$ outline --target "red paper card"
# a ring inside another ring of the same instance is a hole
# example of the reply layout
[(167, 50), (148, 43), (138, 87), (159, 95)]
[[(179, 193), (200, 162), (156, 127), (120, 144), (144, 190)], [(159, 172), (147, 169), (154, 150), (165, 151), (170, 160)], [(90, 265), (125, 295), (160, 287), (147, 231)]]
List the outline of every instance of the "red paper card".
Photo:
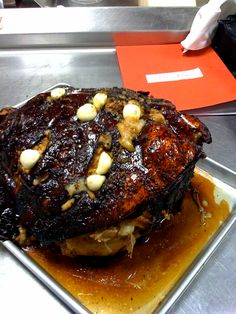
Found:
[[(182, 49), (180, 44), (169, 44), (167, 45), (126, 46), (120, 46), (116, 47), (118, 58), (124, 86), (129, 89), (150, 91), (153, 96), (160, 98), (164, 98), (169, 100), (174, 103), (178, 110), (193, 109), (222, 103), (236, 99), (236, 80), (220, 59), (213, 49), (209, 47), (203, 50), (183, 54)], [(181, 71), (187, 71), (199, 68), (204, 76), (197, 78), (155, 83), (147, 83), (146, 74), (160, 74)]]

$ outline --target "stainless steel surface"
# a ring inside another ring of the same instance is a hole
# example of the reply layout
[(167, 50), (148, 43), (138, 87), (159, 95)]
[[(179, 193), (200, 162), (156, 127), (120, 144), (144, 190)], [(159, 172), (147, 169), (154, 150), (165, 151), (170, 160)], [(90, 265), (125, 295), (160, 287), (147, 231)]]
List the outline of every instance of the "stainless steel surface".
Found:
[(26, 268), (24, 268), (20, 262), (10, 254), (8, 250), (0, 243), (0, 288), (1, 298), (0, 311), (4, 314), (16, 314), (14, 313), (37, 314), (47, 313), (66, 314), (70, 313), (67, 307), (56, 299), (54, 295), (44, 286), (40, 282), (35, 279), (34, 275), (29, 272)]
[(209, 173), (212, 176), (218, 178), (223, 182), (232, 187), (236, 188), (236, 171), (233, 170), (227, 167), (208, 157), (205, 157), (207, 158), (198, 161), (198, 166), (202, 169)]
[(20, 249), (14, 244), (10, 241), (6, 241), (1, 244), (15, 257), (37, 278), (47, 287), (60, 299), (68, 306), (68, 308), (74, 312), (82, 314), (89, 314), (89, 311), (87, 310), (81, 305), (65, 290), (51, 277), (40, 267), (35, 263)]
[(222, 164), (230, 168), (236, 172), (236, 131), (235, 116), (221, 116), (213, 117), (201, 117), (201, 119), (209, 128), (211, 132), (213, 141), (211, 145), (205, 145), (205, 151), (207, 155)]
[(187, 112), (194, 115), (203, 116), (229, 116), (236, 115), (236, 100), (233, 101), (224, 103), (225, 104), (220, 104), (192, 110), (188, 110), (185, 112)]
[(59, 1), (51, 0), (34, 0), (34, 2), (35, 2), (41, 7), (53, 7), (57, 6), (57, 2)]
[[(82, 87), (121, 86), (122, 84), (115, 52), (112, 33), (121, 33), (127, 28), (128, 32), (123, 43), (142, 43), (146, 40), (141, 38), (146, 33), (150, 33), (149, 43), (153, 40), (159, 42), (159, 34), (164, 34), (162, 41), (169, 40), (172, 35), (172, 43), (176, 38), (176, 34), (183, 36), (191, 24), (195, 9), (173, 11), (154, 9), (143, 11), (128, 10), (100, 11), (99, 19), (94, 22), (94, 12), (98, 9), (92, 8), (90, 12), (83, 8), (84, 16), (93, 18), (85, 20), (85, 24), (77, 20), (75, 11), (71, 24), (63, 25), (64, 21), (60, 19), (60, 13), (55, 13), (55, 25), (49, 25), (48, 32), (42, 24), (44, 20), (49, 21), (49, 13), (43, 9), (34, 9), (46, 13), (31, 14), (31, 8), (26, 15), (23, 10), (23, 17), (33, 16), (30, 20), (25, 21), (12, 11), (12, 16), (7, 9), (0, 10), (0, 16), (7, 12), (8, 16), (3, 28), (0, 32), (0, 69), (1, 76), (0, 85), (0, 107), (14, 105), (50, 86), (61, 82), (65, 82), (76, 87)], [(236, 228), (235, 223), (216, 252), (198, 276), (180, 299), (169, 312), (174, 314), (219, 313), (236, 313), (236, 250), (234, 249), (236, 241)], [(27, 271), (0, 245), (0, 293), (1, 297), (0, 310), (4, 314), (20, 312), (26, 314), (47, 312), (61, 314), (71, 312), (60, 303)], [(224, 165), (236, 171), (236, 131), (235, 116), (213, 116), (200, 118), (209, 126), (213, 139), (213, 143), (204, 147), (207, 155)], [(220, 113), (235, 107), (230, 105), (219, 106)], [(180, 23), (184, 20), (183, 24), (173, 24), (173, 19)], [(177, 25), (181, 26), (176, 30), (171, 29)], [(35, 23), (31, 27), (30, 22), (35, 19)], [(40, 33), (40, 29), (44, 29), (47, 33)], [(68, 16), (68, 10), (66, 15), (62, 12), (62, 17)], [(57, 33), (52, 32), (58, 27)], [(97, 48), (89, 49), (90, 45)], [(15, 49), (6, 49), (11, 46)], [(234, 181), (233, 175), (230, 180)]]
[[(73, 50), (41, 50), (37, 52), (33, 50), (5, 51), (0, 51), (0, 69), (1, 77), (7, 78), (0, 81), (0, 106), (5, 106), (14, 105), (32, 96), (38, 92), (60, 82), (65, 81), (72, 86), (85, 87), (89, 87), (92, 85), (100, 87), (105, 86), (112, 86), (117, 85), (121, 86), (121, 81), (115, 51), (114, 49), (75, 49)], [(11, 93), (12, 87), (9, 86), (9, 82), (14, 88), (14, 93)]]
[(209, 116), (234, 116), (236, 115), (236, 111), (232, 111), (234, 112), (224, 112), (220, 113), (216, 112), (207, 113), (206, 111), (206, 113), (202, 113), (196, 114), (193, 113), (193, 115), (196, 115), (200, 117)]
[[(93, 3), (96, 1), (83, 0), (85, 1), (67, 0), (35, 0), (36, 3), (42, 7), (48, 6), (52, 7), (60, 5), (66, 6), (74, 6), (72, 7), (79, 6), (127, 6), (163, 6), (163, 2), (150, 0), (121, 0), (123, 1), (117, 0), (100, 0), (96, 3)], [(184, 1), (179, 1), (174, 5), (191, 6), (201, 6), (207, 3), (208, 1), (209, 0), (204, 0), (190, 1), (182, 0)], [(168, 6), (172, 3), (165, 1), (164, 6)], [(172, 4), (173, 6), (173, 1)]]
[(76, 7), (81, 6), (138, 6), (140, 1), (136, 0), (122, 0), (124, 1), (116, 0), (97, 0), (99, 1), (89, 0), (80, 1), (72, 0), (34, 0), (42, 7), (49, 6), (51, 7), (59, 5)]
[(3, 18), (3, 27), (0, 31), (0, 49), (39, 47), (37, 48), (61, 47), (65, 48), (72, 47), (110, 47), (116, 44), (120, 45), (133, 44), (150, 44), (179, 42), (186, 37), (191, 25), (194, 16), (197, 8), (143, 8), (130, 7), (124, 8), (116, 7), (112, 8), (64, 8), (60, 9), (56, 8), (38, 9), (6, 9), (0, 10), (0, 14)]

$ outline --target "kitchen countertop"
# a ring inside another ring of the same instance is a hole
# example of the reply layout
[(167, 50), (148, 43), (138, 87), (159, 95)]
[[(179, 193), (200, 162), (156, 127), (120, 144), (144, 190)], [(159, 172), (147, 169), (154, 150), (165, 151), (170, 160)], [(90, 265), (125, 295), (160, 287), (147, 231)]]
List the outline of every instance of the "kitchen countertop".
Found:
[[(111, 47), (95, 47), (91, 48), (69, 47), (50, 48), (44, 47), (35, 47), (32, 43), (32, 47), (3, 47), (0, 51), (0, 71), (1, 75), (0, 86), (0, 106), (2, 107), (16, 104), (33, 95), (59, 82), (64, 82), (76, 87), (87, 87), (118, 86), (122, 85), (115, 49)], [(236, 262), (236, 252), (234, 248), (236, 240), (236, 226), (234, 225), (217, 250), (213, 255), (202, 271), (179, 300), (169, 312), (174, 314), (219, 313), (236, 313)], [(4, 314), (20, 312), (29, 313), (38, 313), (47, 312), (61, 314), (71, 312), (60, 302), (16, 260), (0, 245), (0, 293), (1, 297), (0, 310)], [(234, 116), (201, 117), (201, 119), (210, 129), (213, 139), (213, 143), (205, 148), (207, 155), (215, 160), (236, 171), (236, 125)]]
[(114, 6), (126, 6), (124, 7), (131, 6), (174, 6), (201, 6), (207, 3), (207, 0), (157, 0), (122, 0), (124, 1), (116, 0), (105, 0), (95, 1), (63, 0), (33, 0), (35, 1), (27, 0), (18, 0), (14, 1), (3, 1), (5, 8), (11, 8), (17, 6), (18, 8), (39, 7), (55, 7), (61, 5), (67, 7), (72, 7), (95, 6), (100, 6), (104, 7), (107, 6), (109, 7)]

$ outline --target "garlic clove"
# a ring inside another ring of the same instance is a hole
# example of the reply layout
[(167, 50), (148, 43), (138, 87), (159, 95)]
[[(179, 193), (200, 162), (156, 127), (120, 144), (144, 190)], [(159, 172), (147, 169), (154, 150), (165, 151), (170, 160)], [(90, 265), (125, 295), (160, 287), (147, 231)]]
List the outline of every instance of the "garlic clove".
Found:
[(125, 120), (136, 121), (138, 121), (139, 120), (141, 115), (141, 111), (139, 107), (139, 106), (136, 105), (131, 103), (129, 103), (125, 105), (123, 109), (123, 116)]
[(65, 88), (56, 88), (52, 90), (51, 93), (51, 98), (55, 100), (56, 100), (60, 98), (65, 95)]
[(75, 201), (75, 198), (72, 198), (70, 199), (64, 203), (61, 207), (61, 210), (64, 211), (65, 211), (71, 208)]
[(77, 117), (80, 121), (84, 122), (94, 120), (97, 114), (97, 112), (96, 108), (93, 104), (87, 103), (82, 106), (78, 108), (77, 113)]
[(90, 189), (88, 190), (94, 191), (98, 191), (101, 187), (105, 181), (106, 177), (104, 175), (94, 174), (95, 175), (91, 175), (87, 177), (86, 181), (87, 187)]
[(102, 175), (102, 174), (106, 174), (109, 170), (111, 167), (112, 163), (112, 159), (108, 153), (104, 152), (102, 152), (99, 158), (98, 164), (97, 166), (96, 173)]
[(100, 110), (105, 104), (107, 100), (107, 95), (104, 93), (97, 93), (93, 98), (93, 103), (97, 110)]
[(41, 155), (37, 150), (31, 149), (27, 149), (23, 151), (22, 150), (20, 157), (20, 162), (23, 168), (27, 169), (31, 169), (38, 161), (41, 156)]

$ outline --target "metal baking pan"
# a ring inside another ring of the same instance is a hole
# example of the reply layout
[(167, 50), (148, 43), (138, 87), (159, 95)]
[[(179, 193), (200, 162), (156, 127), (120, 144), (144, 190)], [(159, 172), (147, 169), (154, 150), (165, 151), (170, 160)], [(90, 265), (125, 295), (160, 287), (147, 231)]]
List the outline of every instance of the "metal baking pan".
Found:
[[(189, 266), (182, 277), (178, 281), (173, 288), (165, 298), (161, 305), (156, 308), (155, 313), (166, 313), (184, 293), (192, 281), (197, 276), (213, 253), (220, 244), (233, 225), (236, 219), (236, 172), (233, 171), (209, 158), (206, 158), (198, 163), (198, 166), (212, 176), (214, 183), (218, 190), (218, 194), (220, 194), (222, 198), (227, 200), (230, 206), (230, 213), (228, 217), (217, 230), (194, 260)], [(66, 290), (53, 278), (46, 272), (20, 248), (10, 241), (5, 241), (1, 244), (14, 256), (38, 279), (48, 288), (53, 292), (56, 297), (60, 300), (74, 313), (86, 314), (91, 313), (89, 309), (86, 308)], [(57, 87), (65, 87), (70, 85), (65, 83), (59, 83), (43, 91), (43, 93)], [(15, 106), (16, 107), (22, 106), (30, 99), (28, 99)]]

